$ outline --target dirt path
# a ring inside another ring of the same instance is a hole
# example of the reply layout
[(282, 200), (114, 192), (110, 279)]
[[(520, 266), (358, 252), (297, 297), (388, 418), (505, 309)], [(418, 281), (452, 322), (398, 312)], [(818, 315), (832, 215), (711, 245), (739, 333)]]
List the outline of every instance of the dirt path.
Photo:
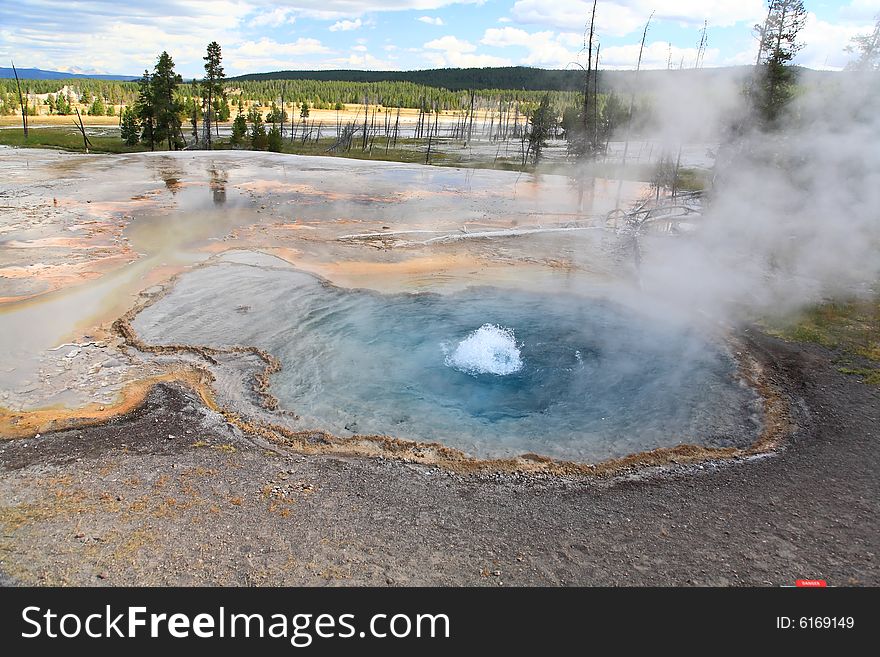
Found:
[(598, 481), (546, 479), (513, 475), (467, 476), (380, 459), (301, 457), (251, 440), (199, 405), (190, 393), (172, 386), (157, 386), (141, 408), (104, 426), (2, 443), (0, 454), (0, 583), (81, 584), (345, 584), (510, 585), (541, 584), (688, 585), (788, 585), (798, 578), (825, 578), (833, 585), (880, 585), (876, 551), (880, 543), (877, 519), (880, 506), (878, 426), (880, 391), (835, 371), (826, 351), (755, 335), (751, 337), (788, 383), (798, 429), (781, 454), (744, 463), (707, 464)]

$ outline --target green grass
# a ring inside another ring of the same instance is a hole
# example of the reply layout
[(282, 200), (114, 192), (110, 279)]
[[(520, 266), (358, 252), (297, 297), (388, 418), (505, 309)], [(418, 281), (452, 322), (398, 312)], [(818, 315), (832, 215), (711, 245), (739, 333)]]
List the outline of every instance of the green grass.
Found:
[[(397, 148), (390, 148), (386, 151), (384, 139), (376, 139), (371, 150), (364, 151), (361, 147), (360, 142), (356, 139), (350, 151), (329, 151), (335, 142), (334, 138), (322, 138), (317, 143), (311, 142), (303, 144), (298, 139), (291, 143), (288, 139), (284, 143), (282, 153), (305, 155), (320, 155), (344, 157), (354, 159), (363, 159), (412, 163), (424, 163), (426, 155), (426, 143), (419, 141), (418, 145), (410, 144), (410, 140), (398, 140)], [(431, 148), (430, 164), (456, 164), (457, 159)]]
[(677, 181), (677, 189), (684, 191), (703, 191), (709, 187), (709, 172), (701, 169), (687, 168), (680, 168), (678, 172)]
[[(42, 148), (48, 148), (79, 152), (84, 152), (83, 140), (79, 131), (72, 127), (68, 128), (54, 127), (50, 128), (31, 128), (26, 139), (21, 129), (0, 129), (0, 145), (19, 147)], [(88, 136), (92, 146), (89, 152), (100, 153), (121, 153), (136, 152), (148, 150), (142, 145), (132, 147), (125, 145), (118, 136)]]
[(866, 383), (880, 386), (880, 296), (873, 299), (829, 302), (809, 308), (794, 316), (765, 323), (766, 331), (787, 340), (819, 344), (835, 352), (838, 370), (846, 374), (860, 377)]

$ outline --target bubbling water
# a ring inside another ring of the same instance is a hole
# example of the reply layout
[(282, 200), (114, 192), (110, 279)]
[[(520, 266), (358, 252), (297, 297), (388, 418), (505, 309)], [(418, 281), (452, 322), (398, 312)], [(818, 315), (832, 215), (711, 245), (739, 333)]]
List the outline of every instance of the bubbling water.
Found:
[(486, 323), (471, 333), (459, 343), (452, 353), (447, 354), (445, 364), (469, 375), (490, 374), (501, 376), (512, 374), (521, 370), (523, 365), (520, 349), (517, 345), (513, 330), (500, 326)]

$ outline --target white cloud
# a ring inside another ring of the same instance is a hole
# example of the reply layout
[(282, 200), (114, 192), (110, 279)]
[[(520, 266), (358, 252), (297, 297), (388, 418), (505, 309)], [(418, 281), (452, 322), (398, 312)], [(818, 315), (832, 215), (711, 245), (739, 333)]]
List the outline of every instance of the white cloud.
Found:
[(368, 49), (366, 45), (360, 44), (358, 44), (351, 47), (352, 51), (362, 52), (367, 52)]
[(457, 4), (483, 4), (484, 0), (326, 0), (250, 0), (251, 4), (280, 6), (292, 9), (300, 16), (322, 20), (332, 20), (361, 17), (368, 13), (376, 13), (390, 11), (405, 11), (409, 10), (430, 11)]
[(343, 31), (349, 31), (359, 29), (364, 25), (360, 18), (353, 20), (342, 20), (338, 21), (329, 27), (330, 32)]
[(275, 9), (258, 14), (249, 21), (248, 25), (255, 28), (262, 27), (278, 27), (284, 24), (294, 24), (296, 17), (291, 15), (291, 10), (287, 8), (277, 7)]
[(449, 35), (430, 41), (424, 44), (424, 48), (432, 50), (442, 50), (463, 53), (476, 51), (476, 46), (468, 41), (461, 40), (452, 35)]
[[(598, 4), (596, 16), (597, 30), (604, 36), (624, 36), (641, 30), (653, 10), (655, 20), (667, 20), (687, 26), (701, 25), (706, 18), (714, 27), (728, 27), (743, 21), (751, 23), (761, 18), (765, 11), (763, 0), (606, 0)], [(551, 3), (541, 0), (516, 0), (511, 12), (513, 17), (520, 23), (544, 25), (565, 30), (586, 25), (590, 18), (593, 3), (588, 0), (555, 0)]]
[(359, 54), (353, 53), (345, 60), (338, 63), (350, 66), (354, 68), (374, 70), (397, 70), (398, 66), (391, 60), (384, 60), (367, 53)]
[(509, 27), (487, 29), (479, 43), (494, 47), (519, 47), (527, 49), (528, 54), (521, 59), (520, 63), (532, 66), (538, 66), (554, 68), (564, 68), (577, 60), (582, 39), (580, 35), (569, 33), (555, 33), (551, 31), (546, 31), (531, 33), (521, 29)]
[[(676, 69), (682, 66), (686, 68), (694, 68), (698, 52), (697, 48), (683, 48), (661, 41), (646, 43), (642, 56), (641, 68), (646, 70), (651, 69), (666, 69), (670, 63), (672, 68)], [(640, 46), (639, 42), (625, 45), (603, 48), (600, 53), (600, 67), (610, 69), (635, 69), (638, 62)], [(705, 65), (717, 64), (721, 53), (716, 49), (708, 48), (705, 53), (703, 61)]]
[(856, 23), (834, 24), (818, 19), (814, 13), (810, 12), (807, 17), (807, 21), (799, 39), (806, 44), (803, 50), (798, 53), (794, 63), (814, 69), (842, 69), (854, 56), (844, 51), (854, 36), (871, 33), (873, 29), (873, 24), (870, 17), (861, 25)]
[(234, 54), (238, 56), (259, 57), (274, 55), (292, 55), (319, 54), (331, 52), (329, 48), (323, 45), (319, 40), (311, 38), (299, 38), (292, 42), (279, 42), (265, 37), (255, 41), (247, 41), (227, 51), (228, 54)]
[(451, 35), (447, 35), (441, 38), (430, 41), (423, 45), (429, 51), (422, 54), (433, 67), (444, 67), (448, 66), (462, 68), (474, 67), (507, 66), (511, 63), (509, 59), (486, 54), (479, 54), (475, 52), (477, 48), (474, 44)]
[(423, 23), (436, 26), (442, 26), (445, 24), (442, 18), (438, 17), (424, 16), (420, 16), (417, 20)]
[(490, 28), (486, 30), (481, 41), (482, 44), (496, 47), (519, 46), (526, 46), (529, 42), (532, 35), (521, 29), (510, 27), (502, 28)]
[[(511, 27), (486, 29), (480, 44), (502, 48), (513, 47), (526, 49), (526, 54), (517, 62), (525, 65), (552, 68), (568, 68), (574, 63), (586, 64), (583, 46), (583, 36), (578, 33), (545, 31), (531, 33), (525, 30)], [(666, 42), (647, 43), (642, 58), (642, 68), (666, 68), (671, 58), (672, 66), (676, 68), (683, 62), (685, 66), (692, 67), (696, 61), (697, 49), (672, 46)], [(601, 48), (600, 67), (634, 69), (638, 61), (640, 43)], [(720, 55), (718, 49), (709, 49), (705, 54), (704, 63), (709, 65), (717, 62)]]

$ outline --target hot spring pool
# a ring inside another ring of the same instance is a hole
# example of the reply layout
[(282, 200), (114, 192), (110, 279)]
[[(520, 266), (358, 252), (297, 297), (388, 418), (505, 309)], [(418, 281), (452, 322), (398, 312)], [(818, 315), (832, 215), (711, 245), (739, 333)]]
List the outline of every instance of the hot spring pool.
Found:
[(654, 448), (685, 443), (722, 446), (751, 443), (759, 427), (758, 396), (737, 377), (737, 365), (727, 351), (686, 326), (638, 313), (609, 301), (483, 287), (452, 294), (388, 295), (333, 287), (308, 274), (289, 269), (224, 262), (187, 273), (172, 291), (138, 315), (132, 325), (145, 342), (218, 346), (255, 345), (277, 356), (284, 368), (272, 378), (271, 392), (300, 419), (283, 421), (299, 429), (325, 429), (338, 435), (379, 434), (446, 444), (478, 457), (501, 457), (531, 452), (568, 460), (595, 461)]

